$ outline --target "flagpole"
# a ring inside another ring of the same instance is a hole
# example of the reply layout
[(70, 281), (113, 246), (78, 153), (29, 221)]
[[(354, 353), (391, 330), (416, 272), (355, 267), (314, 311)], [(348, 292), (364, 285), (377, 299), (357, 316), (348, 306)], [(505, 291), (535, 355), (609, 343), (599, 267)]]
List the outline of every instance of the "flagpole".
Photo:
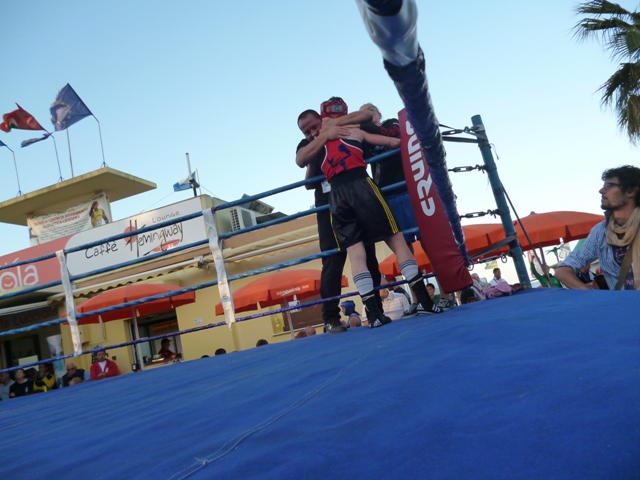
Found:
[(72, 160), (72, 156), (70, 146), (69, 130), (68, 128), (64, 130), (66, 130), (66, 134), (68, 143), (69, 156), (71, 169), (72, 177), (73, 178), (74, 178), (74, 174)]
[(16, 159), (15, 158), (15, 153), (10, 148), (10, 150), (12, 153), (16, 175), (18, 186), (19, 188), (18, 195), (22, 195), (24, 193), (21, 191), (21, 187), (20, 185), (18, 172)]
[(101, 167), (108, 167), (108, 164), (107, 166), (104, 153), (103, 142), (101, 132), (100, 122), (99, 121), (96, 116), (92, 114), (93, 118), (97, 121), (99, 130), (99, 134), (101, 146), (102, 155), (103, 159), (103, 163), (102, 163)]
[(15, 171), (16, 173), (17, 182), (19, 189), (18, 194), (16, 195), (21, 195), (24, 193), (21, 191), (21, 187), (20, 185), (17, 164), (14, 151), (6, 145), (7, 144), (2, 143), (2, 146), (4, 146), (11, 151), (13, 158)]
[(197, 192), (193, 177), (192, 178), (192, 173), (190, 165), (189, 153), (186, 153), (186, 159), (187, 163), (188, 171), (189, 184), (191, 185), (193, 189), (194, 197), (197, 197)]
[(53, 140), (54, 144), (54, 148), (56, 156), (58, 168), (59, 170), (59, 182), (64, 180), (62, 176), (61, 170), (58, 153), (57, 150), (57, 144), (52, 134), (50, 137)]

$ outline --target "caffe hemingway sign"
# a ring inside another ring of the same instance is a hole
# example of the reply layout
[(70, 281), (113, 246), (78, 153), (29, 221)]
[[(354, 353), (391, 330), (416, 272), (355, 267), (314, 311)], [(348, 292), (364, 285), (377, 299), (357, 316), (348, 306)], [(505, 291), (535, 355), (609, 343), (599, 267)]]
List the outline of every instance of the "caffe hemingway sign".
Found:
[[(187, 245), (207, 238), (204, 222), (200, 216), (192, 219), (114, 241), (108, 241), (93, 247), (69, 254), (67, 258), (67, 264), (70, 275), (78, 275), (144, 257), (154, 253), (170, 250), (180, 245)], [(119, 234), (129, 232), (203, 210), (199, 198), (193, 198), (188, 200), (85, 231), (11, 254), (0, 257), (0, 265), (7, 265), (64, 249), (83, 245)], [(60, 263), (54, 258), (45, 261), (28, 264), (0, 271), (0, 293), (21, 288), (39, 285), (60, 279)]]

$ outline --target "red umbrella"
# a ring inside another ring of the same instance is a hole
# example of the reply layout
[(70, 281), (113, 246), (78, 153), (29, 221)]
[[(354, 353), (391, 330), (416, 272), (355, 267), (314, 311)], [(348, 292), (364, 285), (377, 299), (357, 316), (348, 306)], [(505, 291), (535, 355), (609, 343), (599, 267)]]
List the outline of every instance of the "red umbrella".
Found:
[[(293, 300), (294, 294), (298, 300), (320, 294), (320, 279), (321, 271), (313, 269), (302, 269), (300, 270), (281, 270), (257, 279), (242, 287), (233, 293), (233, 303), (237, 313), (254, 310), (275, 305), (280, 305)], [(215, 308), (216, 315), (223, 315), (222, 303), (218, 303)], [(347, 287), (349, 283), (343, 274), (342, 279), (342, 287)]]
[[(470, 255), (481, 251), (487, 248), (493, 244), (491, 237), (497, 235), (496, 232), (503, 232), (502, 224), (475, 224), (462, 226), (465, 237), (465, 242)], [(401, 274), (396, 259), (395, 254), (393, 254), (379, 264), (381, 273), (390, 278), (400, 276)], [(433, 271), (429, 260), (419, 241), (413, 242), (414, 251), (414, 255), (420, 269), (429, 273)], [(504, 233), (501, 237), (504, 238)]]
[[(601, 215), (580, 212), (564, 211), (533, 213), (521, 219), (525, 229), (530, 238), (534, 248), (553, 246), (587, 237), (592, 228), (605, 218)], [(518, 222), (514, 221), (518, 239), (524, 251), (532, 249)], [(490, 235), (492, 242), (495, 243), (505, 238), (503, 231), (497, 231)]]
[[(100, 319), (107, 321), (121, 320), (130, 318), (133, 320), (136, 339), (140, 339), (136, 317), (173, 309), (179, 306), (195, 302), (195, 292), (188, 292), (169, 297), (151, 300), (135, 306), (123, 308), (108, 312), (82, 318), (78, 320), (78, 325), (95, 323), (99, 323)], [(171, 293), (181, 288), (164, 284), (141, 284), (128, 285), (103, 292), (77, 306), (77, 313), (85, 313), (161, 294)], [(140, 344), (135, 344), (142, 370), (144, 370), (144, 364), (141, 353)]]
[[(168, 293), (181, 289), (180, 287), (163, 284), (144, 284), (140, 283), (128, 285), (103, 292), (77, 306), (77, 313), (85, 313), (156, 295)], [(132, 318), (135, 322), (136, 317), (176, 308), (183, 305), (195, 302), (195, 292), (188, 292), (173, 296), (149, 301), (138, 305), (82, 318), (77, 321), (79, 325), (95, 323), (99, 323), (100, 316), (104, 322)]]

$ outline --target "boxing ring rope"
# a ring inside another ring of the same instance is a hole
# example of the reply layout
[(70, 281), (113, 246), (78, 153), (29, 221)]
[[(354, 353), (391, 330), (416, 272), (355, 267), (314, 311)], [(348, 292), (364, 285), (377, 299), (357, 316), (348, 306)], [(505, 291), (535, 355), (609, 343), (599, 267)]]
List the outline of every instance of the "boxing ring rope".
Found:
[[(156, 224), (37, 258), (0, 267), (0, 271), (26, 264), (49, 259), (57, 256), (61, 263), (62, 280), (0, 296), (0, 300), (62, 284), (66, 294), (68, 318), (10, 331), (0, 335), (6, 336), (69, 321), (73, 328), (77, 319), (141, 304), (150, 301), (218, 285), (225, 313), (225, 322), (184, 330), (181, 334), (273, 314), (302, 306), (292, 307), (236, 319), (227, 282), (273, 271), (336, 254), (337, 250), (328, 251), (227, 277), (222, 250), (222, 240), (234, 236), (285, 222), (324, 210), (329, 206), (316, 208), (235, 231), (218, 234), (214, 214), (219, 211), (320, 181), (324, 175), (319, 176), (219, 205), (213, 208)], [(413, 126), (423, 150), (426, 162), (461, 254), (466, 264), (471, 265), (446, 164), (442, 133), (432, 106), (425, 74), (424, 56), (416, 37), (416, 9), (414, 0), (369, 0), (365, 3), (357, 0), (368, 31), (374, 41), (382, 49), (385, 66), (406, 106), (407, 115)], [(202, 246), (208, 242), (214, 259), (218, 276), (217, 280), (188, 287), (166, 294), (152, 296), (84, 314), (77, 314), (70, 282), (155, 259), (163, 255)], [(185, 221), (202, 215), (208, 228), (208, 239), (71, 277), (66, 270), (66, 258), (69, 254)], [(447, 138), (447, 141), (478, 144), (484, 159), (485, 167), (458, 167), (450, 171), (469, 171), (476, 168), (488, 173), (496, 198), (503, 225), (516, 265), (521, 283), (529, 284), (520, 248), (504, 197), (502, 185), (499, 180), (484, 128), (478, 115), (472, 118), (473, 127), (445, 132), (445, 134), (469, 133), (477, 138)], [(147, 342), (156, 337), (136, 340), (103, 348), (113, 348)], [(378, 161), (396, 154), (396, 150), (378, 156), (369, 161)], [(84, 354), (77, 346), (78, 335), (72, 335), (76, 349), (74, 356)], [(385, 191), (401, 188), (404, 181), (381, 189)], [(329, 300), (325, 299), (303, 305), (309, 306)], [(518, 264), (518, 259), (522, 264), (522, 270)], [(343, 296), (353, 296), (355, 292)]]
[[(134, 236), (202, 216), (204, 212), (195, 212), (183, 216), (117, 235), (64, 250), (64, 254), (70, 254), (117, 240)], [(106, 267), (69, 277), (73, 281), (145, 262), (170, 254), (203, 246), (210, 240), (206, 239), (141, 258)], [(156, 295), (83, 314), (76, 314), (77, 319), (138, 305), (146, 302), (169, 297), (217, 285), (219, 280), (215, 280), (163, 294)], [(323, 174), (318, 176), (273, 189), (254, 195), (219, 205), (211, 210), (219, 211), (314, 183), (324, 179)], [(229, 281), (236, 280), (274, 271), (318, 259), (338, 253), (337, 248), (286, 262), (241, 273), (228, 277)], [(220, 234), (219, 240), (230, 238), (236, 235), (283, 223), (328, 209), (328, 205), (313, 208), (284, 217), (234, 231)], [(36, 330), (65, 323), (68, 319), (58, 319), (0, 333), (0, 338)], [(60, 280), (0, 295), (0, 299), (15, 297), (61, 284)], [(6, 265), (0, 267), (0, 271), (19, 266), (53, 258), (56, 254), (54, 253)], [(350, 292), (338, 297), (301, 304), (294, 308), (303, 308), (328, 301), (357, 295), (357, 292)], [(285, 309), (260, 313), (232, 320), (239, 322), (275, 314), (289, 310)], [(224, 325), (229, 322), (220, 322), (177, 332), (177, 335), (193, 332)], [(399, 150), (393, 150), (368, 159), (366, 163), (373, 163), (397, 154)], [(101, 348), (115, 348), (147, 342), (154, 338), (146, 337), (141, 339)], [(385, 187), (380, 190), (385, 193), (405, 187), (407, 183), (403, 181)], [(453, 172), (466, 172), (476, 169), (484, 171), (483, 167), (477, 165), (473, 167), (455, 167), (449, 170)], [(475, 256), (473, 260), (503, 246), (505, 240)], [(406, 283), (402, 281), (378, 287), (379, 288)], [(417, 228), (405, 230), (403, 233), (417, 233)], [(47, 363), (52, 359), (47, 359), (33, 364)], [(96, 349), (82, 352), (82, 354), (93, 353)]]
[[(202, 216), (204, 212), (196, 212), (128, 232), (110, 236), (100, 240), (91, 242), (62, 250), (66, 255), (84, 250), (117, 240), (134, 236)], [(71, 282), (84, 278), (146, 262), (165, 255), (206, 245), (210, 240), (206, 239), (144, 257), (79, 274), (70, 277)], [(214, 209), (218, 211), (254, 200), (260, 199), (320, 181), (324, 179), (324, 174), (267, 191), (255, 195), (219, 205)], [(234, 231), (220, 234), (219, 238), (224, 239), (289, 221), (328, 209), (328, 205), (313, 208), (284, 217)], [(323, 252), (272, 266), (254, 270), (229, 277), (234, 280), (264, 273), (336, 254), (338, 250)], [(168, 294), (161, 294), (99, 311), (94, 311), (89, 314), (78, 314), (77, 318), (81, 318), (143, 303), (152, 300), (169, 297), (183, 293), (217, 285), (217, 280), (175, 291)], [(15, 297), (54, 286), (61, 285), (63, 281), (59, 280), (0, 295), (0, 300)], [(66, 319), (58, 319), (31, 326), (0, 333), (0, 337), (26, 332), (66, 322)], [(0, 271), (53, 258), (57, 255), (53, 253), (1, 266)], [(367, 163), (372, 163), (383, 160), (397, 153), (398, 149), (370, 158)], [(380, 189), (385, 192), (404, 186), (406, 182), (400, 182)]]

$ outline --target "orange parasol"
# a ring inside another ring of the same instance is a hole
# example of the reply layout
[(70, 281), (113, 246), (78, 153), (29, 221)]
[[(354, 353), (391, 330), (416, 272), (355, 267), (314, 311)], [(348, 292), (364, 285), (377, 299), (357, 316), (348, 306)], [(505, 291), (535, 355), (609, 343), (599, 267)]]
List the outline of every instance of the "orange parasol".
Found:
[[(490, 236), (496, 236), (498, 232), (503, 232), (502, 224), (475, 224), (462, 226), (465, 237), (465, 242), (470, 255), (481, 251), (487, 248), (493, 244)], [(397, 263), (395, 254), (393, 254), (379, 264), (380, 270), (387, 278), (400, 276), (401, 274)], [(420, 269), (429, 273), (433, 271), (429, 260), (419, 241), (413, 243), (414, 251), (414, 255)], [(504, 238), (504, 232), (501, 237)]]
[[(232, 297), (236, 313), (243, 312), (275, 305), (279, 305), (293, 300), (294, 294), (298, 300), (320, 294), (320, 279), (321, 271), (313, 269), (302, 269), (300, 270), (283, 270), (271, 273), (253, 281), (234, 292)], [(216, 315), (223, 315), (222, 303), (218, 303), (215, 308)], [(347, 287), (349, 283), (343, 274), (342, 279), (342, 287)]]
[[(192, 291), (164, 298), (151, 300), (135, 306), (122, 308), (92, 316), (84, 317), (78, 320), (78, 325), (95, 323), (99, 323), (101, 318), (103, 322), (128, 319), (133, 320), (136, 339), (140, 339), (137, 322), (137, 316), (142, 316), (175, 308), (179, 306), (195, 302), (195, 292)], [(173, 292), (180, 289), (180, 287), (163, 284), (141, 284), (128, 285), (103, 292), (77, 306), (77, 313), (86, 313), (132, 301), (143, 299), (147, 297)], [(140, 344), (136, 344), (136, 349), (141, 367), (144, 371), (144, 364)]]
[[(604, 220), (603, 216), (589, 213), (565, 211), (556, 211), (558, 212), (533, 213), (521, 219), (525, 229), (530, 238), (534, 248), (553, 246), (579, 239), (586, 238), (593, 227)], [(516, 232), (523, 251), (532, 249), (518, 222), (514, 221)], [(505, 238), (502, 230), (489, 235), (493, 243), (497, 242)]]
[[(179, 290), (181, 287), (163, 284), (131, 284), (103, 292), (77, 306), (77, 313), (85, 313), (148, 297)], [(133, 307), (129, 307), (82, 318), (77, 321), (79, 325), (95, 323), (99, 323), (99, 316), (104, 322), (131, 318), (135, 320), (136, 316), (142, 316), (175, 308), (179, 306), (195, 302), (195, 292), (188, 292), (170, 297), (150, 301)]]

